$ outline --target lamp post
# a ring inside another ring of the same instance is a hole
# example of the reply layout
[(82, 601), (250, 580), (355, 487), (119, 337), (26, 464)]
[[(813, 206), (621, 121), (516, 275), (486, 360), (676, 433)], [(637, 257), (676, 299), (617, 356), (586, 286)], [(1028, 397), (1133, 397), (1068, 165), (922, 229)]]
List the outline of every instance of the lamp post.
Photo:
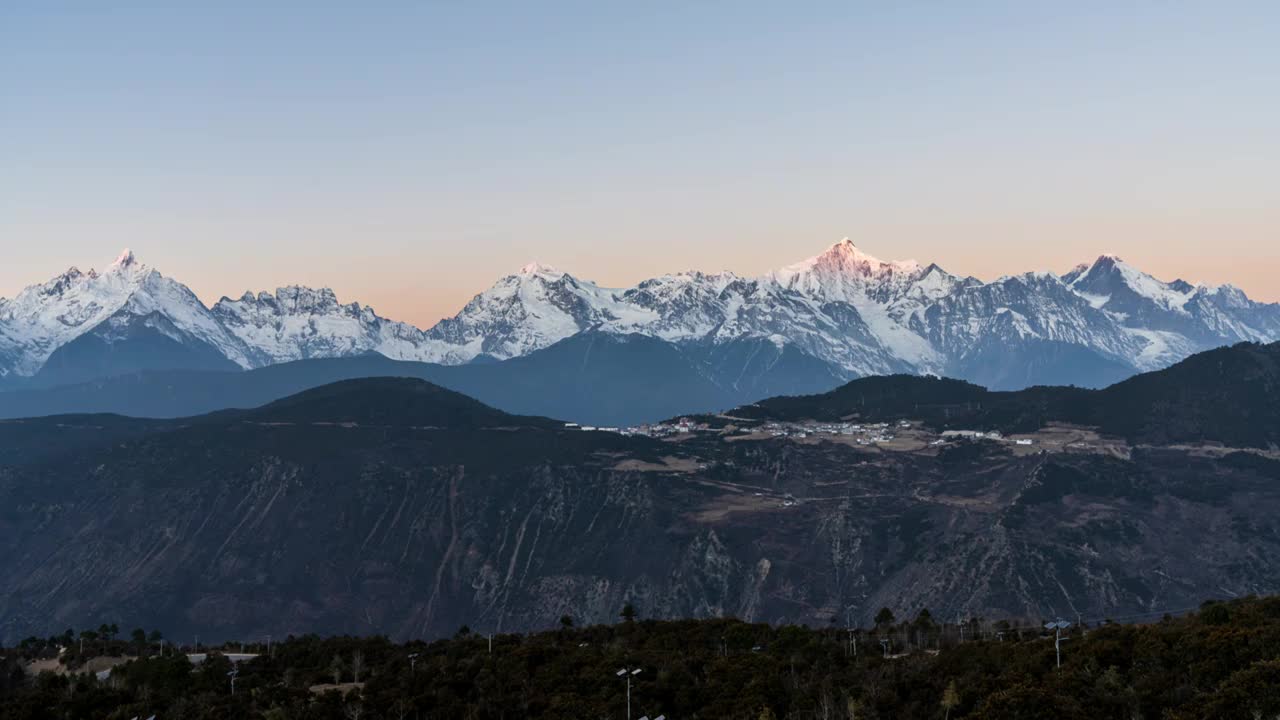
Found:
[(631, 720), (631, 683), (632, 677), (642, 673), (641, 669), (624, 668), (617, 670), (616, 676), (621, 677), (625, 677), (626, 683), (627, 720)]
[(413, 653), (408, 655), (408, 659), (410, 660), (411, 668), (411, 674), (415, 673), (416, 660), (419, 655), (418, 653)]
[(1061, 666), (1061, 643), (1065, 640), (1062, 636), (1062, 630), (1070, 627), (1071, 623), (1061, 620), (1053, 622), (1046, 623), (1044, 627), (1055, 632), (1055, 638), (1056, 666), (1059, 670)]
[(235, 685), (237, 676), (239, 671), (238, 668), (234, 668), (229, 672), (227, 674), (230, 679), (230, 691), (233, 696), (235, 692)]

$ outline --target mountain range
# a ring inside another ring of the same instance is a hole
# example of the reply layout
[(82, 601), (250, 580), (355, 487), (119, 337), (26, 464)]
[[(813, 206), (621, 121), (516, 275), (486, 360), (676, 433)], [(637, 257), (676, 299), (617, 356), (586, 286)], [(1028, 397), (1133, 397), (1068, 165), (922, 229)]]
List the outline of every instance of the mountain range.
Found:
[(332, 290), (289, 286), (205, 305), (186, 286), (143, 264), (127, 250), (102, 273), (73, 269), (0, 302), (0, 386), (13, 389), (62, 386), (142, 371), (237, 371), (311, 359), (355, 357), (376, 353), (391, 359), (445, 366), (500, 362), (532, 355), (578, 335), (643, 337), (668, 346), (703, 383), (703, 394), (717, 394), (731, 404), (778, 394), (811, 393), (819, 380), (829, 389), (855, 377), (896, 373), (944, 375), (1004, 390), (1049, 383), (1101, 387), (1138, 372), (1161, 368), (1200, 350), (1238, 342), (1270, 342), (1280, 339), (1280, 304), (1255, 303), (1237, 288), (1161, 281), (1110, 255), (1061, 275), (1037, 271), (986, 281), (953, 275), (934, 264), (881, 261), (862, 252), (846, 239), (805, 261), (753, 278), (724, 273), (683, 272), (650, 279), (626, 289), (610, 289), (540, 264), (530, 264), (474, 297), (459, 313), (426, 330), (384, 318), (360, 303), (341, 304)]
[(1205, 353), (1101, 391), (1051, 387), (1002, 394), (960, 381), (905, 375), (857, 379), (827, 394), (767, 400), (650, 436), (583, 430), (541, 417), (510, 414), (416, 378), (363, 378), (327, 384), (254, 408), (168, 420), (86, 415), (0, 421), (0, 641), (105, 623), (163, 628), (169, 636), (217, 638), (313, 633), (440, 637), (463, 626), (494, 632), (549, 627), (566, 614), (583, 623), (611, 622), (627, 602), (646, 618), (736, 616), (751, 621), (868, 624), (882, 606), (913, 616), (926, 607), (938, 618), (1121, 617), (1195, 606), (1206, 598), (1280, 591), (1280, 449), (1280, 345), (1242, 344)]

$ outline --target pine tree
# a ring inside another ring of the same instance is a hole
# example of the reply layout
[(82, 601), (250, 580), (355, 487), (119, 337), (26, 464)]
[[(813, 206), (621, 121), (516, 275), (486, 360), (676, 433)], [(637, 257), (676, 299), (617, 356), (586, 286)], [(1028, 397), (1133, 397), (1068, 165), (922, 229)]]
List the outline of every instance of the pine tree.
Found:
[(341, 678), (345, 665), (340, 655), (335, 654), (331, 661), (329, 669), (333, 676), (333, 684), (337, 685), (341, 683)]
[(960, 700), (956, 683), (953, 679), (947, 686), (942, 697), (941, 704), (945, 711), (944, 719), (949, 720), (949, 715), (952, 710), (960, 704)]

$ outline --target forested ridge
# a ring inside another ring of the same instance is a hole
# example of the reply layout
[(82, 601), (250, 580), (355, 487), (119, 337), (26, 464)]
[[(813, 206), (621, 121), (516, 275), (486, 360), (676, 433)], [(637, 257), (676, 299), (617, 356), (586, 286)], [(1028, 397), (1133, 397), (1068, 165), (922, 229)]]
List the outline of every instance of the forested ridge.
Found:
[[(1196, 612), (1143, 624), (1087, 623), (1066, 629), (1058, 668), (1054, 637), (1039, 624), (990, 623), (977, 620), (940, 625), (926, 611), (904, 621), (885, 609), (873, 628), (771, 626), (730, 620), (640, 621), (628, 605), (617, 624), (577, 628), (567, 615), (556, 630), (526, 635), (486, 635), (464, 627), (450, 640), (396, 644), (382, 637), (293, 637), (199, 649), (209, 656), (196, 666), (187, 657), (194, 647), (174, 648), (157, 632), (120, 633), (114, 626), (26, 641), (0, 652), (0, 717), (16, 720), (27, 718), (257, 718), (380, 719), (625, 718), (627, 685), (618, 670), (632, 669), (632, 717), (744, 719), (1000, 718), (1125, 718), (1274, 718), (1280, 715), (1280, 596), (1207, 603)], [(89, 671), (106, 656), (127, 657), (104, 678)], [(258, 655), (233, 664), (228, 655), (240, 652)]]
[(1010, 432), (1032, 432), (1052, 423), (1071, 423), (1090, 426), (1133, 443), (1158, 444), (1214, 442), (1239, 447), (1273, 447), (1280, 431), (1280, 344), (1241, 343), (1199, 353), (1167, 368), (1134, 376), (1100, 390), (1071, 387), (1032, 387), (1016, 391), (993, 391), (961, 380), (900, 374), (861, 378), (823, 394), (772, 398), (729, 412), (733, 417), (760, 420), (836, 420), (852, 417), (919, 420), (938, 429), (979, 427)]

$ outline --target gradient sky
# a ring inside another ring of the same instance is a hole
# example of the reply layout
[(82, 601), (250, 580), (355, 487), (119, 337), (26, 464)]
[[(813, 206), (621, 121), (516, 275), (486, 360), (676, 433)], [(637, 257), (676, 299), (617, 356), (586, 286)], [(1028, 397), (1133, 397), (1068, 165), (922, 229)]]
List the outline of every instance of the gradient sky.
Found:
[(1280, 2), (826, 3), (171, 2), (7, 0), (0, 11), (0, 297), (75, 265), (103, 267), (126, 245), (144, 261), (189, 284), (205, 301), (288, 283), (332, 286), (342, 299), (371, 303), (382, 315), (428, 325), (507, 273), (534, 258), (607, 285), (622, 286), (659, 273), (693, 268), (754, 274), (815, 254), (844, 235), (884, 259), (913, 258), (984, 278), (1033, 269), (1059, 270), (1111, 251), (1165, 279), (1236, 283), (1257, 299), (1280, 301)]

